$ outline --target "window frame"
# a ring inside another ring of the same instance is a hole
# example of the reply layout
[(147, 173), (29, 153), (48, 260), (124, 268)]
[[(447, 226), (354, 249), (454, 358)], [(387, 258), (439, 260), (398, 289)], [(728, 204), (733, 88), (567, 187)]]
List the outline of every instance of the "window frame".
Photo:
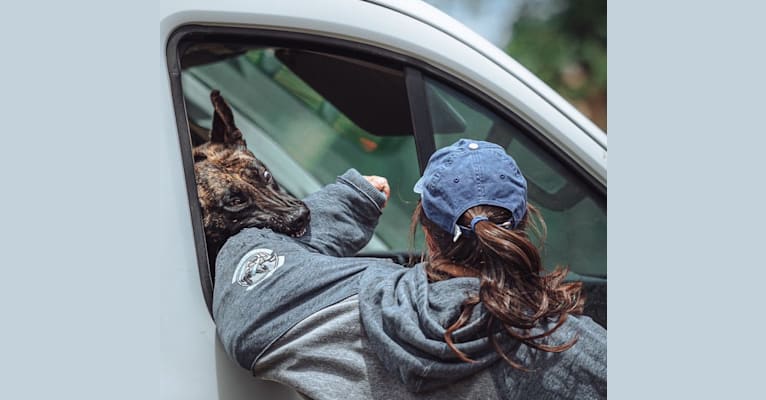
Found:
[(606, 201), (606, 186), (600, 183), (537, 129), (507, 108), (470, 84), (421, 60), (389, 50), (349, 40), (316, 34), (259, 28), (187, 24), (179, 27), (171, 33), (165, 49), (174, 111), (189, 204), (196, 255), (201, 286), (208, 311), (212, 318), (213, 275), (210, 270), (214, 267), (208, 257), (202, 221), (202, 214), (197, 194), (192, 155), (192, 144), (181, 80), (182, 71), (180, 63), (181, 57), (193, 43), (210, 42), (244, 43), (250, 46), (289, 47), (308, 48), (312, 50), (329, 52), (379, 64), (390, 65), (403, 70), (418, 163), (421, 175), (428, 160), (435, 150), (435, 138), (425, 92), (425, 77), (438, 81), (462, 93), (510, 123), (516, 126), (582, 180), (590, 188), (600, 195), (599, 199)]

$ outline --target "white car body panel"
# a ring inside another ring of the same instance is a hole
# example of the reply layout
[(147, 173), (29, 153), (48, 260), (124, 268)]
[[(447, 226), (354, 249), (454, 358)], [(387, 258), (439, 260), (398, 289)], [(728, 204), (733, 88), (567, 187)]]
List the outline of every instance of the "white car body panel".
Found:
[(160, 89), (163, 118), (163, 125), (160, 133), (162, 193), (160, 199), (167, 250), (175, 263), (163, 266), (159, 276), (162, 282), (160, 347), (162, 359), (161, 398), (188, 399), (279, 398), (269, 394), (274, 388), (255, 379), (228, 359), (218, 343), (213, 322), (208, 314), (200, 284), (193, 234), (168, 73), (166, 46), (173, 31), (182, 25), (193, 24), (266, 28), (335, 37), (380, 47), (421, 60), (471, 85), (522, 117), (567, 154), (598, 182), (606, 186), (606, 135), (537, 78), (498, 49), (459, 23), (429, 5), (415, 1), (265, 1), (243, 0), (202, 1), (197, 0), (162, 1), (160, 7), (160, 62), (163, 85)]

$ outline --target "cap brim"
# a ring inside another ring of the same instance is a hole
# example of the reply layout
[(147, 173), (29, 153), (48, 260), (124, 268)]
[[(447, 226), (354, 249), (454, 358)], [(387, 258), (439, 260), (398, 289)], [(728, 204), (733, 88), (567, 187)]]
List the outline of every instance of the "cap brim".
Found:
[(413, 191), (417, 194), (422, 194), (424, 189), (424, 179), (422, 176), (415, 184), (413, 188)]

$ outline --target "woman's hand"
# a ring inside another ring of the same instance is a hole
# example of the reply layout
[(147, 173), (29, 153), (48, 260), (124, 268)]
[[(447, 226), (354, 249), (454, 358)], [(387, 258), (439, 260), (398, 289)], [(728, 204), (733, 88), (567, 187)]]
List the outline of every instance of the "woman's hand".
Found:
[(390, 188), (387, 180), (385, 177), (375, 176), (363, 176), (367, 181), (377, 189), (382, 192), (386, 195), (386, 201), (383, 206), (384, 208), (390, 196)]

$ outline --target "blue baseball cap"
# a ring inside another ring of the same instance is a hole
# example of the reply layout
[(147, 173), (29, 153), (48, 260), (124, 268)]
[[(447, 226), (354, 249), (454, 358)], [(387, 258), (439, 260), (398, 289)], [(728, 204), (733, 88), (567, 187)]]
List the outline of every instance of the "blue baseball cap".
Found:
[(517, 227), (525, 215), (527, 206), (527, 183), (513, 158), (506, 153), (504, 149), (496, 144), (477, 140), (461, 139), (450, 146), (438, 150), (430, 158), (423, 175), (414, 186), (414, 192), (420, 194), (422, 207), (427, 217), (446, 232), (455, 233), (454, 241), (467, 230), (472, 230), (474, 224), (483, 218), (477, 217), (470, 228), (457, 225), (457, 220), (469, 209), (478, 205), (489, 205), (501, 207), (510, 211), (513, 217), (509, 225), (513, 228)]

